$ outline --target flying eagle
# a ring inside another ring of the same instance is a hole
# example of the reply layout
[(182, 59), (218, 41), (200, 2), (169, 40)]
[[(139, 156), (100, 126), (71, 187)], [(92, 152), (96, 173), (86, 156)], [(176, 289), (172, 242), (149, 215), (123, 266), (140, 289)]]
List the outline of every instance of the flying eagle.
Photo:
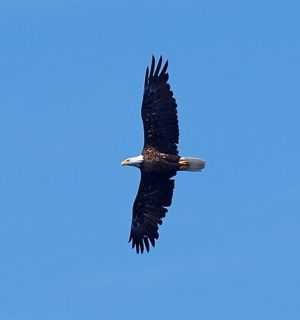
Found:
[(159, 238), (158, 230), (159, 226), (168, 211), (166, 207), (171, 206), (174, 186), (174, 179), (170, 179), (176, 175), (177, 171), (201, 171), (205, 165), (205, 161), (197, 158), (184, 157), (178, 156), (179, 131), (176, 101), (168, 83), (169, 76), (167, 72), (168, 62), (167, 60), (162, 68), (162, 56), (155, 67), (155, 57), (153, 55), (150, 70), (147, 66), (145, 78), (143, 99), (141, 113), (144, 130), (144, 147), (141, 155), (127, 159), (121, 163), (122, 167), (126, 165), (139, 167), (141, 174), (141, 178), (138, 192), (133, 205), (132, 221), (129, 242), (132, 241), (132, 248), (136, 248), (137, 253), (143, 253), (145, 248), (149, 253), (150, 243), (154, 248), (155, 242)]

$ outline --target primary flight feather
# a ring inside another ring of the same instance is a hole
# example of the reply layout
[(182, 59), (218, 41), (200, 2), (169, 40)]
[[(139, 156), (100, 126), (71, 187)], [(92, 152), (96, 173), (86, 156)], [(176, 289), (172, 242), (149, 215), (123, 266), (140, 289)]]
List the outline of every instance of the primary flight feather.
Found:
[(184, 157), (178, 156), (179, 131), (176, 101), (168, 83), (169, 76), (167, 72), (168, 64), (167, 60), (162, 68), (162, 56), (155, 67), (155, 59), (152, 55), (151, 67), (146, 69), (142, 107), (141, 112), (144, 130), (144, 147), (140, 156), (129, 158), (121, 163), (123, 165), (137, 166), (141, 172), (141, 179), (137, 195), (133, 205), (132, 221), (129, 242), (132, 241), (132, 248), (136, 248), (136, 253), (142, 253), (150, 250), (150, 243), (154, 248), (155, 242), (159, 238), (158, 230), (168, 210), (165, 208), (171, 206), (174, 186), (174, 177), (178, 171), (201, 171), (205, 165), (205, 161), (197, 158)]

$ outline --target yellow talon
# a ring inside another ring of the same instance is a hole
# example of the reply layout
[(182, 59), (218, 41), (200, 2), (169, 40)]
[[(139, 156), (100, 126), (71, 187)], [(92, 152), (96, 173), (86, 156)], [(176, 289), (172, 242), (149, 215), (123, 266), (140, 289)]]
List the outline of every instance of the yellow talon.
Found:
[(179, 163), (179, 168), (181, 169), (185, 169), (189, 167), (189, 162), (186, 160), (180, 160)]

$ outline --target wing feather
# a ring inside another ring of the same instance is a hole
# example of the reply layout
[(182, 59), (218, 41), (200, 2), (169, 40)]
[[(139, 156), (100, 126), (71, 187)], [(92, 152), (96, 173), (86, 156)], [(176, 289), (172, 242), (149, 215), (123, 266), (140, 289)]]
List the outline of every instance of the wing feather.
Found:
[(147, 67), (146, 71), (142, 107), (141, 111), (144, 129), (144, 149), (148, 147), (154, 148), (160, 152), (178, 155), (177, 145), (179, 141), (179, 130), (177, 112), (177, 104), (172, 92), (168, 83), (169, 76), (167, 72), (168, 62), (167, 60), (162, 69), (162, 58), (161, 56), (156, 67), (155, 66), (155, 59), (153, 55), (149, 73), (149, 68)]
[(137, 253), (143, 253), (145, 248), (148, 253), (150, 247), (149, 244), (149, 240), (153, 248), (155, 245), (155, 240), (157, 240), (159, 236), (158, 231), (159, 227), (162, 223), (162, 220), (168, 211), (166, 207), (171, 206), (174, 186), (174, 180), (170, 178), (176, 174), (176, 173), (162, 175), (160, 174), (149, 174), (142, 172), (141, 175), (141, 179), (139, 188), (133, 207), (133, 214), (129, 242), (132, 241), (132, 248), (136, 248)]

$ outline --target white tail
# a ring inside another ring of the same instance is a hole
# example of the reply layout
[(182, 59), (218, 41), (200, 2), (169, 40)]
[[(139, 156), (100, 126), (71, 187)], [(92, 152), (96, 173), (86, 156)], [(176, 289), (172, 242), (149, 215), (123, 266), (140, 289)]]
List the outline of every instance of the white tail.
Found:
[(205, 166), (205, 161), (198, 158), (185, 157), (181, 157), (179, 160), (179, 170), (182, 171), (201, 171)]

